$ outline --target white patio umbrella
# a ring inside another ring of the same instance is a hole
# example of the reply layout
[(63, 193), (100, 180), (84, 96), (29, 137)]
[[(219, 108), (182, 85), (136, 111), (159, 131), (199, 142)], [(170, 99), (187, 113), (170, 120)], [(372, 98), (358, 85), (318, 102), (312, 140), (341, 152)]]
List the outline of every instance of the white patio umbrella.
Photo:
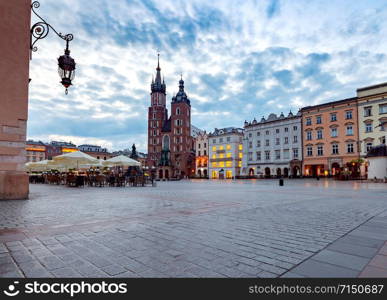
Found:
[(34, 162), (30, 162), (25, 164), (26, 168), (27, 169), (31, 171), (44, 171), (52, 169), (59, 169), (63, 168), (63, 166), (51, 160), (41, 160), (43, 161)]
[(98, 162), (92, 163), (81, 164), (79, 167), (82, 168), (99, 167), (104, 167), (105, 165), (103, 164), (104, 160), (98, 159), (97, 158)]
[(107, 166), (141, 166), (141, 163), (128, 157), (124, 155), (120, 155), (115, 157), (114, 157), (103, 162), (104, 165)]
[(87, 154), (80, 151), (75, 151), (77, 152), (72, 152), (58, 156), (54, 157), (55, 164), (56, 163), (58, 163), (63, 165), (68, 168), (72, 167), (77, 168), (82, 164), (98, 163), (98, 159), (95, 158)]

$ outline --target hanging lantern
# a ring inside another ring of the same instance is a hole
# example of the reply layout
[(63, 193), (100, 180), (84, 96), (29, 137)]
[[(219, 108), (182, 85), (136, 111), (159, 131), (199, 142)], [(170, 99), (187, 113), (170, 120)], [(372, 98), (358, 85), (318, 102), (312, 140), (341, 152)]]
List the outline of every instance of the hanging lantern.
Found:
[(58, 60), (58, 72), (61, 79), (61, 84), (66, 88), (65, 92), (67, 96), (68, 90), (68, 89), (72, 84), (72, 80), (74, 79), (75, 75), (75, 68), (76, 64), (74, 59), (70, 56), (70, 51), (68, 48), (68, 42), (65, 50), (65, 54), (59, 57)]

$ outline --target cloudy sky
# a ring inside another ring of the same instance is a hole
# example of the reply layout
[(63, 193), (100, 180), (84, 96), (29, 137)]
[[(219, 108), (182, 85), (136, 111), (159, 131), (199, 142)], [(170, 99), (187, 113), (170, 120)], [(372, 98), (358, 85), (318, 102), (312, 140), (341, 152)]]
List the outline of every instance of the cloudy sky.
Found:
[(210, 1), (90, 0), (86, 1), (76, 0), (61, 1), (53, 0), (40, 0), (41, 6), (37, 11), (60, 32), (74, 34), (75, 38), (70, 44), (71, 52), (77, 63), (76, 78), (66, 97), (57, 74), (57, 57), (63, 53), (64, 43), (53, 34), (37, 43), (38, 49), (30, 63), (30, 97), (28, 137), (45, 141), (56, 140), (99, 144), (113, 150), (128, 148), (135, 142), (140, 151), (146, 151), (147, 109), (150, 103), (150, 82), (157, 63), (157, 50), (160, 51), (162, 73), (165, 77), (168, 103), (178, 88), (178, 81), (182, 72), (192, 107), (192, 124), (207, 131), (228, 126), (243, 126), (244, 121), (274, 113), (296, 111), (303, 106), (336, 100), (355, 96), (356, 88), (387, 81), (387, 2), (383, 0), (354, 1), (350, 0), (324, 1), (302, 0)]

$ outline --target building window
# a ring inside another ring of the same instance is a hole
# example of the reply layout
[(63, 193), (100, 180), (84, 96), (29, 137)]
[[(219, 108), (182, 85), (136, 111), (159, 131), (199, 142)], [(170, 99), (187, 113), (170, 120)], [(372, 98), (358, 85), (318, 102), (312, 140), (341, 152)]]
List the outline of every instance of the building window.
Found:
[(288, 144), (289, 141), (287, 136), (286, 138), (285, 136), (284, 140), (284, 144)]
[(217, 163), (215, 162), (213, 162), (212, 165), (213, 168), (216, 168), (217, 167)]
[(293, 138), (293, 143), (297, 143), (298, 142), (298, 138), (299, 137), (295, 136)]
[(317, 130), (317, 139), (322, 139), (323, 138), (323, 134), (322, 130)]
[(227, 158), (231, 158), (232, 152), (231, 154), (230, 152), (226, 154), (226, 156)]
[(307, 131), (307, 136), (306, 140), (312, 140), (312, 132), (311, 131)]
[(219, 156), (219, 158), (224, 158), (224, 154), (222, 153), (220, 153)]
[(271, 133), (268, 131), (266, 131), (265, 134), (268, 135)]
[(223, 142), (223, 138), (220, 138), (219, 141), (219, 143), (222, 143)]
[(346, 111), (346, 119), (352, 119), (352, 111)]
[(322, 145), (318, 145), (317, 148), (317, 154), (318, 156), (322, 156), (323, 154), (323, 146)]
[(285, 132), (288, 132), (288, 128), (286, 126), (284, 129)]
[(260, 132), (257, 132), (257, 136), (260, 136)]
[(289, 150), (287, 149), (285, 149), (283, 153), (283, 158), (285, 159), (289, 159)]
[(346, 128), (346, 134), (349, 135), (353, 135), (353, 126), (352, 125), (348, 125)]
[(257, 151), (256, 154), (256, 160), (259, 161), (261, 160), (261, 151)]
[(316, 124), (321, 124), (322, 123), (322, 119), (321, 116), (316, 116)]
[(224, 146), (222, 145), (220, 145), (219, 148), (219, 150), (224, 150)]
[(216, 159), (216, 154), (213, 154), (212, 157), (212, 159)]
[(311, 125), (312, 124), (311, 119), (309, 116), (307, 119), (306, 117), (306, 125)]
[(231, 145), (229, 144), (226, 145), (226, 150), (230, 150), (231, 149)]
[(249, 138), (253, 137), (252, 136), (252, 133), (249, 133)]
[(297, 148), (293, 149), (293, 157), (294, 159), (298, 158), (298, 155), (299, 153)]
[(243, 145), (241, 143), (238, 148), (239, 148), (240, 151), (243, 150)]
[(212, 143), (216, 143), (216, 139), (211, 140), (214, 142)]
[(179, 115), (180, 115), (180, 108), (177, 108), (176, 110), (176, 114)]
[(257, 142), (257, 147), (261, 147), (261, 141), (259, 139)]
[(374, 131), (373, 130), (372, 123), (366, 123), (365, 128), (367, 133), (370, 132)]
[(349, 143), (348, 145), (347, 143), (347, 152), (349, 153), (353, 153), (354, 151), (353, 143)]
[(270, 144), (270, 140), (267, 139), (265, 142), (265, 146), (269, 146)]
[(251, 161), (252, 161), (252, 152), (249, 152), (248, 155), (248, 160)]
[(280, 160), (280, 150), (275, 150), (275, 158), (276, 160)]
[(337, 121), (337, 114), (335, 113), (331, 113), (330, 115), (331, 121)]
[(207, 154), (206, 150), (204, 150), (204, 156), (208, 155)]
[(337, 131), (338, 133), (337, 128), (331, 128), (331, 137), (337, 137), (338, 136)]
[(293, 126), (293, 131), (297, 131), (298, 127), (297, 126)]
[(207, 148), (207, 144), (205, 142), (204, 144), (204, 148)]
[(201, 148), (201, 144), (199, 142), (198, 147), (199, 150)]
[(241, 151), (239, 154), (239, 158), (242, 159), (243, 157), (243, 153)]
[(312, 146), (308, 146), (307, 149), (307, 156), (312, 156), (313, 155), (313, 151)]
[(226, 167), (232, 167), (232, 161), (226, 161)]
[(372, 108), (370, 105), (369, 107), (365, 107), (364, 110), (364, 117), (368, 117), (372, 116)]
[(270, 151), (265, 151), (265, 160), (270, 160)]
[(339, 154), (338, 145), (339, 144), (332, 144), (332, 154)]
[(280, 132), (280, 130), (278, 129), (276, 129), (276, 134), (279, 134)]
[(384, 114), (387, 113), (387, 104), (382, 104), (380, 105), (379, 106), (379, 112), (380, 114)]
[(231, 138), (229, 137), (227, 137), (226, 141), (227, 139), (227, 142), (230, 142)]
[(276, 145), (280, 145), (280, 138), (276, 138)]
[(216, 151), (217, 149), (216, 145), (215, 147), (214, 145), (212, 148), (212, 151)]
[(371, 149), (373, 145), (372, 142), (368, 142), (367, 144), (366, 142), (365, 152), (367, 152), (368, 153)]
[(252, 141), (249, 141), (249, 148), (252, 148)]

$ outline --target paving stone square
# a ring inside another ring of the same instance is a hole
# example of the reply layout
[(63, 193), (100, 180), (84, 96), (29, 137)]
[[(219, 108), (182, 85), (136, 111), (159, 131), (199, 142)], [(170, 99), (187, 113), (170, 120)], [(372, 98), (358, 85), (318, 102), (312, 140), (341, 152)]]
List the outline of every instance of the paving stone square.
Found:
[(385, 266), (384, 245), (387, 238), (387, 188), (385, 184), (356, 181), (336, 181), (328, 179), (288, 179), (281, 188), (276, 180), (186, 180), (170, 182), (157, 182), (157, 187), (97, 187), (71, 188), (63, 186), (36, 184), (30, 185), (30, 201), (0, 201), (0, 277), (282, 277), (355, 277)]

